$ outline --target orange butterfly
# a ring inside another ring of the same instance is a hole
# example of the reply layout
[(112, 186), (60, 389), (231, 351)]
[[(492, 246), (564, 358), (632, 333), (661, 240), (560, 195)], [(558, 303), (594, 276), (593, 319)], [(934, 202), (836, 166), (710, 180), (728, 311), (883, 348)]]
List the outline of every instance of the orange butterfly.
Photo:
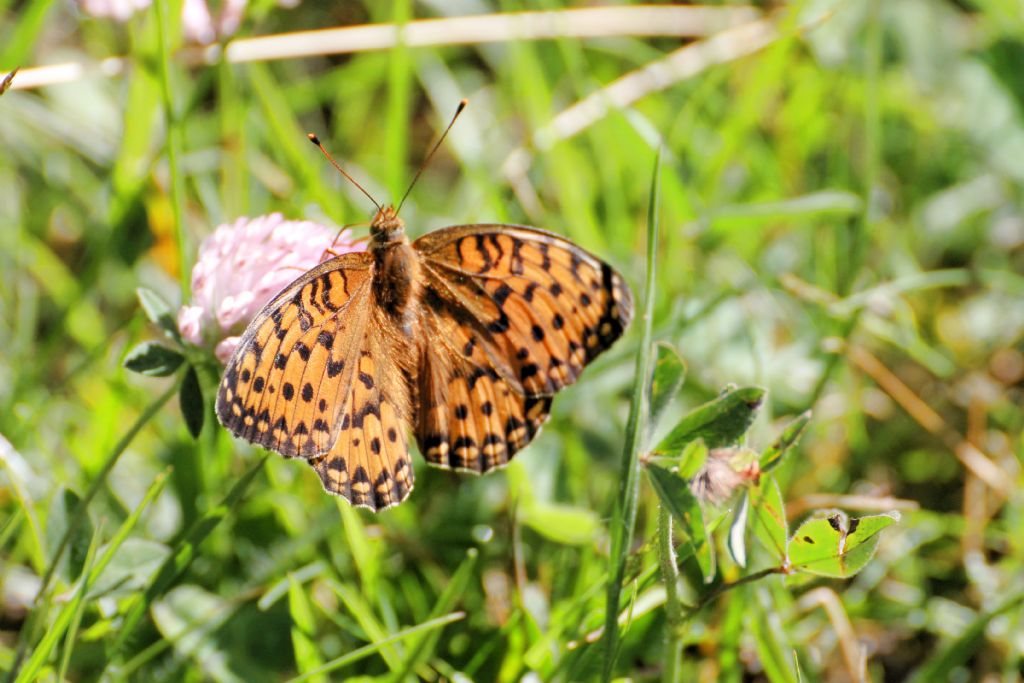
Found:
[(420, 450), (429, 464), (478, 474), (506, 465), (514, 454), (529, 443), (548, 416), (553, 394), (576, 380), (585, 366), (620, 337), (632, 318), (632, 294), (620, 275), (604, 262), (558, 235), (532, 228), (506, 224), (453, 226), (429, 233), (410, 243), (396, 208), (379, 208), (371, 223), (368, 251), (340, 255), (307, 272), (276, 296), (252, 321), (226, 368), (215, 405), (220, 420), (235, 435), (289, 457), (304, 457), (315, 468), (328, 492), (340, 495), (353, 505), (378, 511), (401, 503), (413, 488), (413, 472), (407, 446), (407, 424), (412, 427)]

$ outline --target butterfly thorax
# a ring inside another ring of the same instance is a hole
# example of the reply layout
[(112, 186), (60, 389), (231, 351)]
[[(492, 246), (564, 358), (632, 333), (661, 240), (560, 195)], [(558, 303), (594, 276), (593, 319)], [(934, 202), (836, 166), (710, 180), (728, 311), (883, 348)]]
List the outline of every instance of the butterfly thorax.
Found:
[(373, 249), (375, 245), (385, 246), (389, 243), (404, 240), (404, 222), (398, 217), (396, 209), (391, 205), (378, 210), (370, 224), (371, 240), (370, 248)]
[(374, 256), (375, 264), (373, 288), (375, 298), (380, 310), (393, 319), (407, 335), (412, 335), (419, 292), (419, 259), (405, 234), (403, 221), (398, 217), (394, 208), (389, 206), (379, 210), (371, 223), (371, 239), (368, 248)]

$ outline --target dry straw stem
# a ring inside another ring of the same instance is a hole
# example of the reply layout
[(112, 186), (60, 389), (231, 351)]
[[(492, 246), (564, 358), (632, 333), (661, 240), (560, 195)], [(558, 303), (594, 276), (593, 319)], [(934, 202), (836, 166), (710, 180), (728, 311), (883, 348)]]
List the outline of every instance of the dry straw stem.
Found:
[(802, 611), (809, 611), (820, 606), (825, 612), (837, 637), (850, 680), (859, 682), (867, 681), (866, 668), (867, 660), (865, 648), (859, 641), (841, 600), (833, 590), (823, 587), (811, 590), (802, 596), (797, 604)]
[(944, 440), (967, 470), (980, 479), (1005, 499), (1013, 492), (1014, 478), (992, 459), (946, 424), (944, 419), (868, 350), (858, 345), (848, 345), (847, 355), (851, 362), (866, 374), (909, 414), (921, 427)]
[[(574, 136), (603, 118), (611, 111), (625, 109), (650, 94), (664, 90), (679, 82), (697, 75), (713, 66), (731, 62), (765, 48), (780, 37), (771, 19), (757, 19), (730, 27), (706, 39), (689, 44), (617, 79), (601, 89), (585, 97), (557, 114), (549, 123), (537, 130), (532, 139), (532, 147), (540, 151), (548, 150), (556, 143)], [(521, 204), (532, 217), (541, 214), (539, 197), (527, 178), (527, 172), (532, 162), (532, 154), (524, 147), (518, 147), (507, 156), (501, 168)], [(818, 22), (812, 22), (805, 29)]]
[[(760, 14), (751, 7), (671, 6), (629, 6), (582, 8), (552, 11), (503, 13), (419, 20), (401, 26), (394, 24), (375, 24), (297, 32), (233, 40), (225, 46), (218, 45), (184, 50), (179, 56), (189, 64), (213, 64), (223, 56), (232, 63), (288, 59), (389, 49), (401, 44), (410, 47), (420, 47), (566, 38), (639, 37), (700, 37), (710, 35), (753, 20)], [(29, 89), (76, 81), (88, 75), (113, 76), (122, 73), (129, 63), (125, 57), (110, 57), (93, 64), (73, 62), (22, 69), (11, 89)]]
[[(778, 37), (773, 24), (767, 19), (757, 19), (725, 30), (705, 40), (698, 40), (621, 77), (562, 110), (550, 122), (535, 133), (531, 145), (541, 151), (548, 150), (557, 142), (577, 134), (601, 120), (611, 111), (625, 109), (649, 94), (662, 90), (714, 67), (753, 53), (767, 46)], [(502, 172), (514, 191), (516, 198), (528, 215), (536, 217), (542, 214), (540, 197), (526, 174), (533, 158), (523, 145), (510, 152), (502, 164)]]
[(760, 19), (726, 29), (706, 39), (692, 43), (619, 78), (595, 93), (589, 95), (556, 115), (553, 120), (534, 134), (534, 144), (540, 150), (547, 149), (556, 142), (572, 137), (602, 118), (611, 110), (627, 108), (647, 95), (664, 90), (677, 83), (701, 73), (712, 66), (732, 61), (758, 51), (772, 43), (778, 36), (773, 21), (766, 19)]
[(845, 510), (854, 510), (862, 512), (884, 512), (892, 510), (912, 511), (918, 509), (919, 505), (917, 501), (887, 496), (877, 496), (850, 494), (819, 493), (804, 495), (786, 504), (786, 516), (790, 519), (796, 518), (811, 510), (826, 508), (841, 508)]
[[(985, 533), (990, 521), (1001, 506), (1001, 501), (991, 499), (985, 482), (968, 471), (964, 479), (962, 508), (965, 524), (961, 539), (961, 549), (963, 561), (967, 567), (970, 556), (975, 555), (984, 562), (986, 544)], [(979, 444), (984, 443), (988, 429), (988, 420), (989, 402), (981, 392), (975, 391), (970, 398), (967, 411), (966, 444)]]

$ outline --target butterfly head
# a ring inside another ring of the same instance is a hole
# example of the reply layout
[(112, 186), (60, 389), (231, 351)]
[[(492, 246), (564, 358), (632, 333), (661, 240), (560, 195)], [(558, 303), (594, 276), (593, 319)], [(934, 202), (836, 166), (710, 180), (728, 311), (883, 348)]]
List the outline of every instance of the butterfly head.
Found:
[(404, 234), (404, 222), (398, 217), (396, 208), (392, 206), (387, 206), (378, 210), (371, 222), (370, 227), (371, 236), (374, 241), (384, 243), (392, 242), (400, 240)]

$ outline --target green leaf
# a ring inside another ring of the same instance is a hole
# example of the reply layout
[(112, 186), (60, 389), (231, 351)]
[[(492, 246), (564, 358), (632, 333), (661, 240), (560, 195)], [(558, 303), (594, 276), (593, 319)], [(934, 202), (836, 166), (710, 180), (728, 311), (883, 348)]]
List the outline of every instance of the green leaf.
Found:
[(184, 376), (179, 395), (179, 404), (189, 433), (196, 439), (201, 432), (205, 415), (205, 410), (201, 388), (197, 373), (194, 367), (190, 366)]
[(876, 550), (880, 531), (898, 522), (900, 513), (895, 512), (850, 519), (841, 513), (835, 513), (825, 517), (814, 517), (801, 524), (789, 542), (789, 558), (792, 568), (814, 574), (838, 578), (846, 578), (854, 575), (866, 565)]
[(716, 399), (697, 408), (685, 416), (657, 446), (653, 452), (662, 455), (677, 456), (689, 443), (702, 438), (709, 449), (733, 444), (747, 431), (763, 401), (766, 390), (758, 387), (728, 388)]
[(174, 313), (169, 304), (160, 296), (148, 288), (141, 287), (136, 289), (136, 294), (143, 309), (149, 320), (159, 327), (171, 339), (180, 342), (181, 338), (177, 325)]
[(657, 353), (649, 393), (649, 408), (648, 431), (653, 433), (663, 412), (675, 397), (685, 381), (686, 369), (685, 365), (674, 346), (659, 341), (656, 345)]
[(701, 569), (705, 583), (712, 581), (715, 573), (715, 555), (708, 533), (702, 509), (698, 500), (691, 490), (686, 480), (676, 473), (655, 465), (648, 465), (647, 470), (652, 484), (661, 501), (679, 524), (695, 548), (697, 562)]
[(230, 668), (231, 658), (219, 648), (219, 639), (213, 635), (232, 613), (232, 605), (223, 598), (195, 585), (186, 584), (172, 589), (160, 600), (154, 603), (151, 611), (154, 624), (163, 637), (171, 644), (180, 656), (194, 658), (201, 668), (204, 679), (220, 681), (243, 681), (241, 677)]
[[(315, 671), (323, 665), (315, 640), (316, 626), (312, 608), (301, 583), (289, 574), (288, 602), (290, 614), (292, 619), (291, 635), (297, 671), (304, 673)], [(318, 681), (326, 681), (325, 677), (321, 675), (312, 676), (309, 680)]]
[(812, 414), (810, 409), (790, 422), (775, 443), (763, 452), (759, 460), (761, 472), (766, 472), (777, 466), (788, 453), (796, 444), (810, 422)]
[(783, 500), (777, 481), (770, 475), (762, 475), (758, 484), (748, 489), (753, 514), (751, 518), (755, 535), (762, 544), (780, 563), (786, 561), (788, 546), (788, 529)]
[(521, 522), (543, 536), (555, 542), (567, 545), (586, 545), (591, 543), (601, 529), (600, 519), (595, 512), (586, 508), (545, 502), (532, 502), (523, 506), (520, 517)]
[(169, 555), (170, 549), (162, 543), (142, 538), (125, 538), (123, 542), (107, 544), (102, 548), (102, 556), (110, 556), (104, 572), (94, 581), (89, 598), (94, 599), (100, 596), (121, 597), (129, 595), (143, 588)]
[[(74, 491), (61, 487), (51, 501), (46, 528), (46, 541), (50, 562), (59, 561), (57, 569), (66, 580), (71, 581), (76, 580), (81, 573), (93, 533), (93, 526), (87, 512), (78, 510), (81, 500)], [(80, 514), (84, 516), (75, 523), (67, 543), (69, 552), (63, 557), (57, 557), (61, 542), (71, 523), (73, 517)]]
[(689, 480), (696, 476), (704, 466), (709, 455), (709, 449), (701, 438), (686, 445), (678, 458), (679, 476)]
[(161, 377), (171, 375), (184, 362), (184, 356), (175, 350), (152, 341), (147, 341), (136, 346), (125, 356), (124, 365), (128, 370), (144, 375)]

